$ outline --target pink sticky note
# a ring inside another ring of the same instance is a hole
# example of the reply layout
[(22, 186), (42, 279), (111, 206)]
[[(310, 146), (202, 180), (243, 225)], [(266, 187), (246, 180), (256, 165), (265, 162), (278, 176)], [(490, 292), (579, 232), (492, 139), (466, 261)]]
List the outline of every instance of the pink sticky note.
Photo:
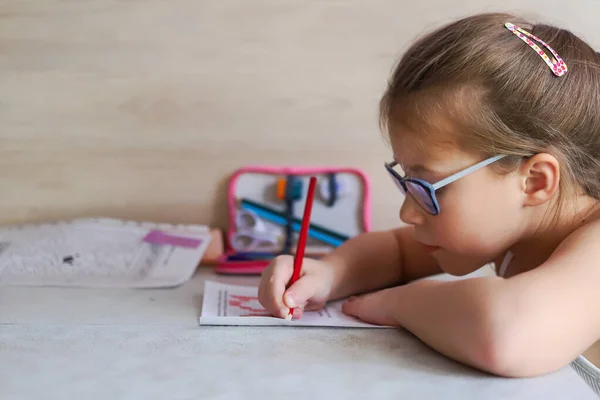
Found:
[(191, 248), (197, 248), (202, 242), (202, 240), (193, 238), (168, 234), (164, 232), (156, 230), (152, 230), (144, 237), (143, 241), (150, 243), (157, 244), (170, 245), (178, 247)]

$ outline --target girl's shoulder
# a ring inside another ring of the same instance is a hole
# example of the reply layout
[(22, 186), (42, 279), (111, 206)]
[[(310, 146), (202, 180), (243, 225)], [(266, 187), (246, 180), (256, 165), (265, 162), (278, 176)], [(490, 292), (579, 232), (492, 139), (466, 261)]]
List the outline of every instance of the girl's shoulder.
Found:
[(556, 248), (542, 267), (549, 267), (549, 269), (557, 269), (565, 270), (582, 278), (588, 277), (594, 280), (594, 285), (600, 288), (600, 246), (598, 246), (598, 238), (600, 238), (600, 210), (589, 217), (584, 224), (579, 227), (567, 236)]
[(508, 250), (493, 260), (494, 268), (497, 276), (503, 277), (509, 268), (518, 275), (527, 271), (532, 271), (542, 267), (542, 269), (552, 269), (555, 267), (563, 268), (568, 265), (568, 269), (573, 271), (576, 270), (588, 269), (595, 274), (600, 272), (600, 246), (598, 246), (598, 238), (600, 238), (600, 208), (598, 211), (588, 216), (583, 224), (572, 232), (562, 240), (543, 264), (534, 267), (519, 265), (512, 265), (513, 254)]
[[(580, 252), (584, 250), (591, 256), (593, 254), (600, 254), (600, 246), (597, 246), (600, 233), (600, 210), (598, 210), (587, 217), (584, 223), (565, 238), (559, 245), (554, 253), (559, 255), (565, 252), (575, 251)], [(598, 249), (595, 252), (594, 249)]]

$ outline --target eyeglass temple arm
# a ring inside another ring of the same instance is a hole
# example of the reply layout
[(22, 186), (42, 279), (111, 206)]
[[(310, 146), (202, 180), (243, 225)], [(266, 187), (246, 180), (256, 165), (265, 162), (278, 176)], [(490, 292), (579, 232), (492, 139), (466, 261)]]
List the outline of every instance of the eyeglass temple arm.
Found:
[(497, 155), (465, 169), (438, 182), (431, 185), (436, 190), (465, 176), (496, 161), (506, 156), (507, 155)]

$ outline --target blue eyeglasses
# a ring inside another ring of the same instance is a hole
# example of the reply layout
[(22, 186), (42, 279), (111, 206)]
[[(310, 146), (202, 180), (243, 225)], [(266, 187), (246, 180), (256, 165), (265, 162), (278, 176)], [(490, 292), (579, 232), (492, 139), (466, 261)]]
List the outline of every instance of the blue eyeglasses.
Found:
[(402, 191), (404, 195), (409, 194), (424, 210), (433, 215), (438, 215), (440, 211), (439, 205), (434, 193), (439, 189), (459, 179), (500, 159), (507, 155), (498, 155), (487, 159), (454, 174), (444, 179), (432, 184), (420, 179), (403, 177), (392, 168), (399, 163), (395, 161), (384, 164), (386, 169), (392, 178), (397, 187)]

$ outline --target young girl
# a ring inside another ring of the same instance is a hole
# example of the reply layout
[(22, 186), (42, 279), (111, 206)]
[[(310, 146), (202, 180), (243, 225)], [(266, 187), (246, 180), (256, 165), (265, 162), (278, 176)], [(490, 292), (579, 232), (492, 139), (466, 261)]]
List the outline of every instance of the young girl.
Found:
[[(301, 279), (285, 290), (292, 273), (292, 257), (280, 256), (265, 270), (259, 291), (260, 303), (276, 316), (285, 317), (292, 306), (301, 311), (319, 309), (327, 301), (355, 295), (344, 303), (344, 312), (371, 323), (403, 327), (440, 352), (456, 360), (499, 375), (515, 377), (533, 376), (559, 369), (574, 360), (600, 338), (600, 204), (600, 55), (570, 31), (546, 25), (529, 23), (509, 14), (484, 14), (462, 19), (427, 35), (410, 47), (397, 66), (380, 103), (381, 122), (389, 137), (394, 157), (384, 166), (402, 193), (408, 194), (400, 209), (400, 219), (407, 225), (391, 231), (368, 233), (355, 237), (321, 260), (304, 259)], [(444, 272), (461, 277), (489, 263), (495, 263), (497, 276), (445, 281), (421, 278)]]

